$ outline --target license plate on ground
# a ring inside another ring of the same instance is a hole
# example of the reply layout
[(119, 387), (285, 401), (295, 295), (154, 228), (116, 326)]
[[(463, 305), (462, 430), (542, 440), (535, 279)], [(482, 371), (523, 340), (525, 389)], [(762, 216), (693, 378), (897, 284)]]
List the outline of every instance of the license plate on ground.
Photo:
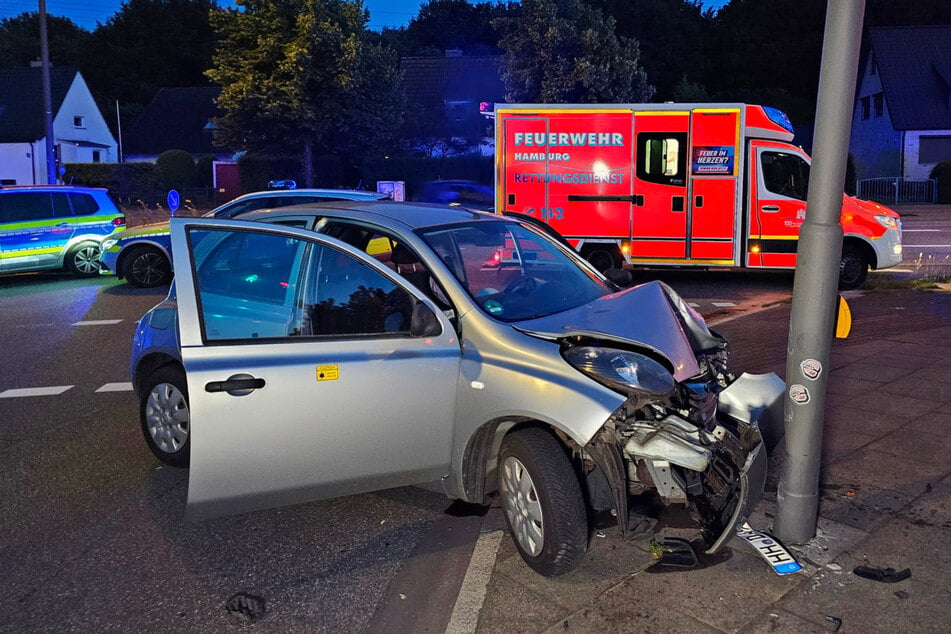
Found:
[(800, 571), (802, 567), (783, 545), (770, 535), (753, 529), (748, 522), (744, 523), (736, 535), (752, 545), (773, 569), (776, 573), (782, 575), (790, 574)]

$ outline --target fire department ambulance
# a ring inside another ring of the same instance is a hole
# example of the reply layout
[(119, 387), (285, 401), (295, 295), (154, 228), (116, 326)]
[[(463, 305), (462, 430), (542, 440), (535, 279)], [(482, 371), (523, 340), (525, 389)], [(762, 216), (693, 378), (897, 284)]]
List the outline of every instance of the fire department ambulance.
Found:
[[(793, 131), (787, 116), (774, 108), (743, 104), (665, 104), (607, 105), (507, 105), (496, 107), (496, 210), (521, 213), (549, 223), (600, 270), (625, 266), (724, 267), (767, 269), (795, 268), (799, 228), (805, 218), (810, 157), (792, 143)], [(884, 206), (845, 196), (840, 218), (844, 236), (839, 286), (852, 289), (862, 284), (869, 270), (895, 266), (901, 262), (901, 232), (899, 215)]]

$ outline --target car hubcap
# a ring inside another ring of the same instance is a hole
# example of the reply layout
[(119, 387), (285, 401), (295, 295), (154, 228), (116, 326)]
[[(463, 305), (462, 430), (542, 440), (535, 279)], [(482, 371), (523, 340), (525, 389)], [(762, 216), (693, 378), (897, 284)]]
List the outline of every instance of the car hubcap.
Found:
[(77, 270), (83, 273), (92, 273), (100, 269), (99, 260), (100, 254), (99, 250), (93, 247), (86, 247), (76, 252), (74, 259), (74, 264)]
[(164, 259), (160, 255), (153, 253), (147, 253), (136, 258), (133, 263), (132, 271), (135, 278), (144, 284), (155, 284), (163, 280), (166, 275), (166, 269)]
[(515, 537), (522, 549), (533, 557), (540, 554), (544, 545), (544, 527), (542, 510), (534, 484), (528, 470), (517, 458), (510, 456), (504, 461), (500, 485), (504, 508)]
[(145, 416), (149, 433), (155, 444), (161, 450), (168, 453), (174, 453), (180, 450), (188, 440), (189, 426), (189, 413), (187, 403), (184, 396), (174, 385), (167, 383), (161, 383), (153, 388), (148, 397), (145, 410)]

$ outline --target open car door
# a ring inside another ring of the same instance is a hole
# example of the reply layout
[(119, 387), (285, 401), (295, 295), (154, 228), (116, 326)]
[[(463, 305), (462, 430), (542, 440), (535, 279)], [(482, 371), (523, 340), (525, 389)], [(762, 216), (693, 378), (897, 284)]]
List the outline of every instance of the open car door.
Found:
[[(457, 379), (461, 353), (456, 334), (442, 312), (395, 273), (343, 242), (305, 230), (250, 222), (184, 218), (172, 220), (181, 352), (187, 376), (192, 429), (187, 518), (199, 519), (440, 479), (449, 472)], [(420, 313), (429, 311), (429, 328), (420, 333)]]

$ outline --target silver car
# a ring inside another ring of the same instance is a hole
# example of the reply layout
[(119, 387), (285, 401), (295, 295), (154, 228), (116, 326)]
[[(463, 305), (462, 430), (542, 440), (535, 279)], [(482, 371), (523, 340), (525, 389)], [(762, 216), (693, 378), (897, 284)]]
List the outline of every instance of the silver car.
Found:
[[(187, 517), (200, 519), (404, 485), (440, 482), (448, 497), (485, 505), (498, 493), (517, 548), (528, 565), (543, 575), (560, 575), (578, 566), (588, 546), (590, 511), (612, 512), (626, 537), (653, 525), (653, 512), (670, 506), (688, 511), (709, 553), (723, 547), (761, 496), (765, 479), (766, 436), (781, 422), (782, 381), (773, 375), (733, 377), (727, 366), (726, 344), (672, 289), (657, 281), (621, 291), (566, 246), (519, 220), (464, 210), (387, 202), (340, 202), (311, 206), (312, 229), (244, 221), (182, 218), (172, 220), (172, 246), (177, 259), (175, 293), (141, 319), (133, 348), (132, 377), (142, 403), (142, 426), (152, 451), (167, 463), (190, 464)], [(181, 343), (170, 347), (168, 331), (177, 327)]]

